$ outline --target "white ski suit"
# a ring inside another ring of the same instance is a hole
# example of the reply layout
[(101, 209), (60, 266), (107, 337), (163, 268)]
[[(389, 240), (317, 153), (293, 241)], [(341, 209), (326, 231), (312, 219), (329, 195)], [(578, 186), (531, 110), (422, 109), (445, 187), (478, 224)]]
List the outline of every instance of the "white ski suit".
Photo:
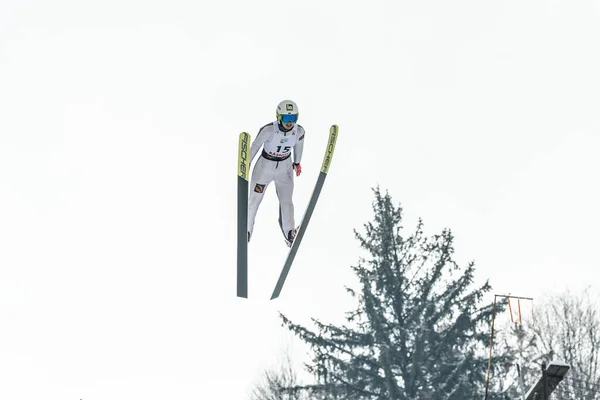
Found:
[[(297, 124), (288, 132), (280, 130), (277, 120), (262, 127), (258, 133), (250, 148), (250, 163), (252, 163), (259, 150), (264, 147), (253, 169), (249, 189), (248, 220), (248, 233), (252, 234), (257, 212), (266, 190), (270, 183), (274, 181), (276, 191), (279, 201), (279, 225), (286, 240), (289, 231), (295, 228), (294, 207), (292, 198), (294, 187), (294, 177), (295, 171), (292, 165), (301, 163), (305, 132), (303, 127)], [(291, 155), (293, 148), (293, 164)]]

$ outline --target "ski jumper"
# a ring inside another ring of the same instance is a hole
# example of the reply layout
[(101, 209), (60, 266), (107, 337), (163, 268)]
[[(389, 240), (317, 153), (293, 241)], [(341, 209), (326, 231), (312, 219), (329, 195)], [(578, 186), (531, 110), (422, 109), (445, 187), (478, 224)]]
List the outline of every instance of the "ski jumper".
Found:
[(287, 238), (288, 232), (295, 228), (294, 205), (292, 200), (294, 187), (294, 171), (292, 161), (292, 149), (293, 151), (293, 163), (300, 164), (303, 150), (305, 130), (301, 125), (295, 124), (293, 128), (287, 132), (280, 130), (278, 122), (274, 121), (262, 127), (258, 133), (250, 148), (250, 164), (263, 146), (263, 150), (253, 169), (249, 189), (248, 216), (248, 233), (252, 235), (256, 215), (269, 183), (274, 182), (276, 191), (279, 201), (279, 222), (283, 235)]

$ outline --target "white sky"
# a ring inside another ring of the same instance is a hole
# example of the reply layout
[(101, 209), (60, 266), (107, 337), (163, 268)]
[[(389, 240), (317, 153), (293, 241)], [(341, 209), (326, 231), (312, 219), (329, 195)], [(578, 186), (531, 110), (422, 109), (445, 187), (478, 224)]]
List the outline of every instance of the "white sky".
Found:
[[(300, 361), (304, 350), (279, 324), (278, 310), (303, 323), (313, 316), (338, 323), (352, 304), (342, 285), (354, 282), (349, 267), (362, 255), (352, 231), (371, 219), (371, 188), (378, 183), (404, 205), (409, 232), (420, 215), (430, 234), (447, 226), (454, 230), (459, 261), (476, 260), (479, 282), (489, 278), (496, 293), (538, 297), (547, 292), (594, 283), (598, 266), (600, 107), (600, 1), (420, 1), (301, 1), (150, 2), (133, 0), (93, 2), (23, 0), (0, 2), (0, 399), (244, 399), (261, 369), (274, 362), (291, 342)], [(271, 185), (262, 204), (250, 249), (250, 299), (235, 298), (236, 157), (238, 133), (245, 130), (255, 136), (259, 127), (273, 120), (276, 104), (285, 97), (297, 101), (307, 133), (302, 176), (296, 180), (295, 200), (298, 219), (302, 216), (318, 174), (330, 124), (339, 124), (340, 134), (329, 176), (281, 298), (268, 301), (287, 251), (277, 224), (277, 199)]]

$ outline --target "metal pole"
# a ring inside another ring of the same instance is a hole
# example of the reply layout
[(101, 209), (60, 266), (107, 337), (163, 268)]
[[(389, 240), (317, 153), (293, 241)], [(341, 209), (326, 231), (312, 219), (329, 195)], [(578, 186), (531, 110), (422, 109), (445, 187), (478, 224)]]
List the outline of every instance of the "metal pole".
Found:
[(549, 400), (550, 391), (549, 390), (547, 375), (546, 367), (546, 363), (542, 361), (542, 369), (543, 389), (543, 399), (545, 400)]
[[(512, 297), (513, 298), (525, 300), (529, 300), (533, 301), (533, 298), (528, 297), (516, 296), (500, 294), (494, 294), (494, 302), (493, 309), (491, 330), (490, 341), (490, 348), (487, 374), (485, 396), (485, 400), (488, 400), (489, 386), (490, 377), (493, 343), (494, 330), (494, 326), (496, 311), (496, 301), (497, 297), (501, 297), (508, 298)], [(511, 317), (512, 319), (512, 312)]]
[(521, 392), (521, 396), (522, 400), (525, 400), (525, 395), (526, 395), (524, 382), (520, 366), (521, 365), (517, 364), (518, 375), (519, 377), (519, 381)]
[(488, 364), (487, 376), (486, 383), (485, 400), (489, 399), (488, 398), (489, 387), (490, 371), (491, 367), (492, 351), (493, 341), (494, 329), (494, 325), (496, 309), (496, 298), (497, 296), (495, 294), (494, 299), (493, 311), (492, 320), (491, 330), (490, 341), (490, 348)]

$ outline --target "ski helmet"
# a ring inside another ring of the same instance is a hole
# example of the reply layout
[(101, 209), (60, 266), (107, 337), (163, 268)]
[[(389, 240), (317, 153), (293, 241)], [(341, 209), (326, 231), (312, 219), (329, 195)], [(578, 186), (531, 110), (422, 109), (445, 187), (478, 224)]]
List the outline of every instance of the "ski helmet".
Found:
[(291, 122), (296, 123), (298, 119), (298, 108), (295, 102), (288, 100), (284, 100), (279, 103), (276, 111), (277, 119), (280, 123), (284, 123)]

